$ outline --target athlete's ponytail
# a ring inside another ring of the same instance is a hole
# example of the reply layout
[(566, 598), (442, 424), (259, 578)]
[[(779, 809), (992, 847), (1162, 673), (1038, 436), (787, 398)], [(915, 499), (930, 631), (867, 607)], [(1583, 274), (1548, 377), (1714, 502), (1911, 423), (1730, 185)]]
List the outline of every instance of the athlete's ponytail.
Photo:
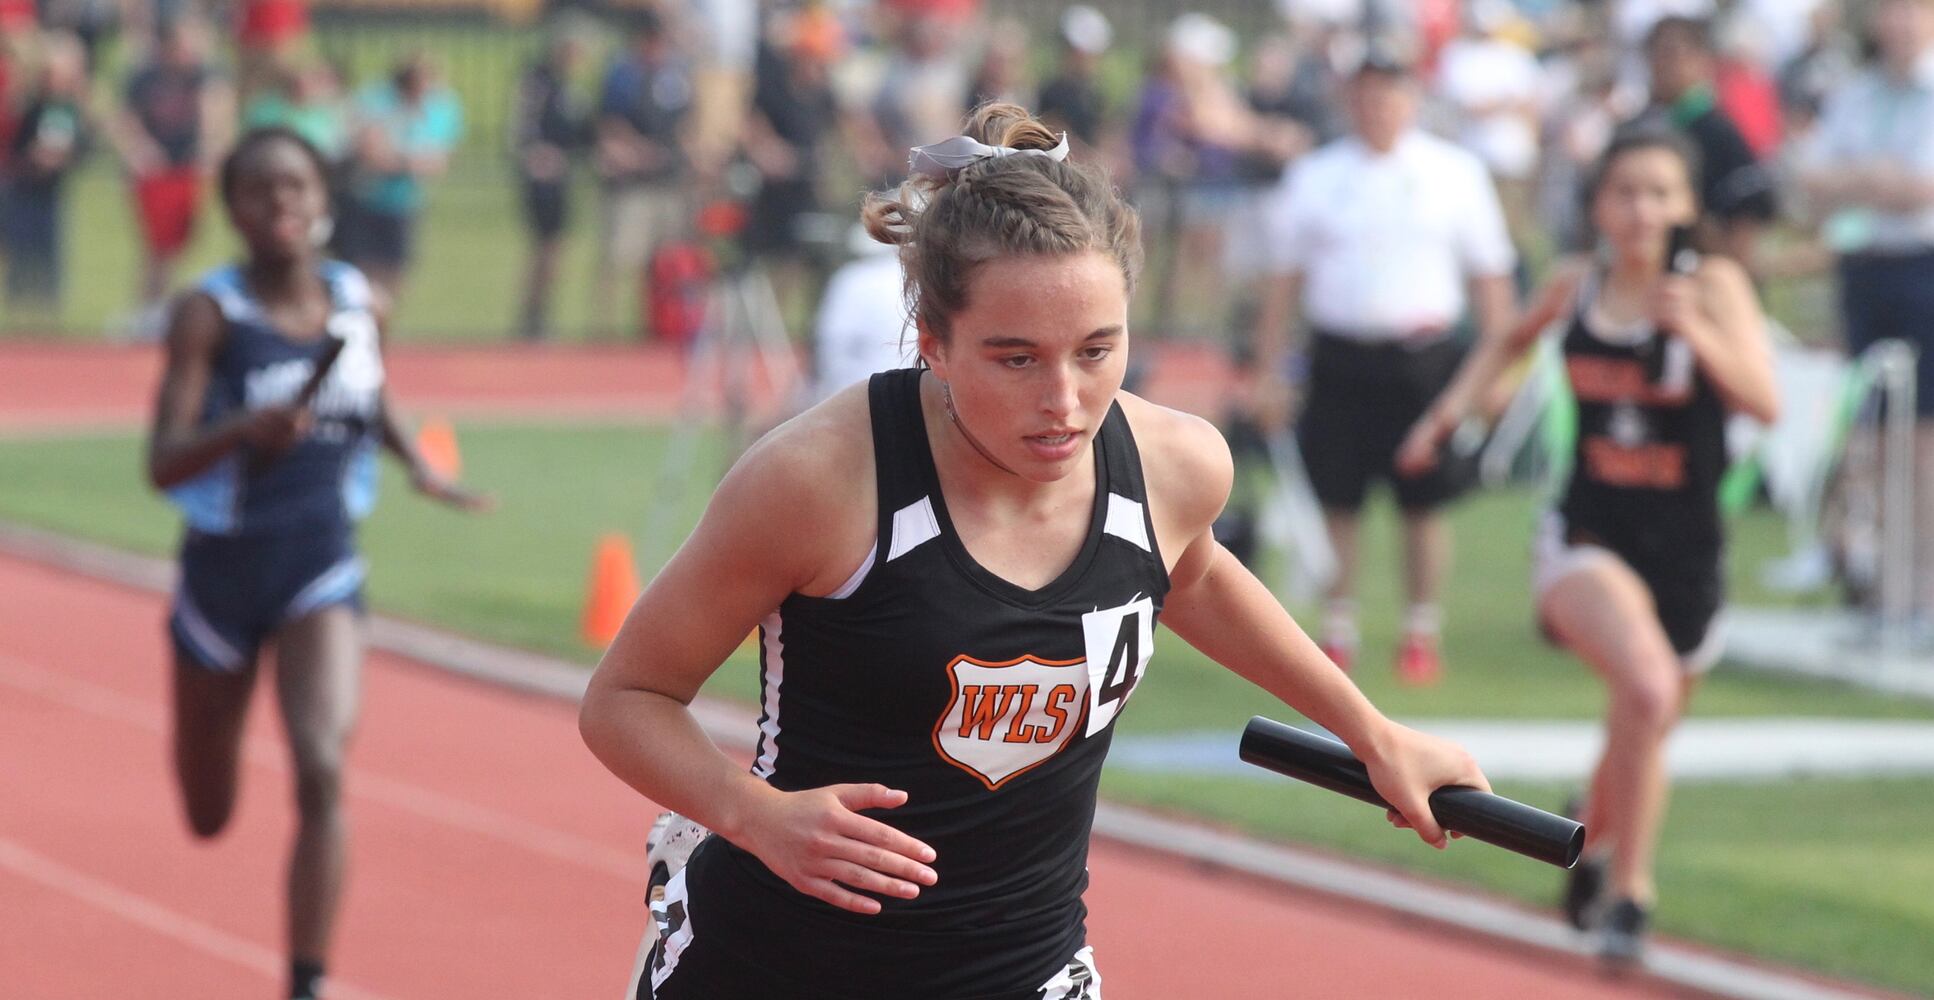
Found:
[(1091, 250), (1107, 254), (1119, 267), (1127, 290), (1132, 293), (1142, 262), (1138, 215), (1097, 167), (1066, 162), (1066, 137), (1053, 132), (1024, 109), (1011, 103), (991, 102), (978, 108), (969, 119), (965, 136), (913, 151), (914, 175), (895, 192), (869, 194), (862, 208), (862, 222), (873, 239), (900, 247), (909, 309), (938, 337), (947, 337), (950, 317), (966, 305), (967, 285), (976, 266), (997, 257), (1027, 255), (1059, 256)]

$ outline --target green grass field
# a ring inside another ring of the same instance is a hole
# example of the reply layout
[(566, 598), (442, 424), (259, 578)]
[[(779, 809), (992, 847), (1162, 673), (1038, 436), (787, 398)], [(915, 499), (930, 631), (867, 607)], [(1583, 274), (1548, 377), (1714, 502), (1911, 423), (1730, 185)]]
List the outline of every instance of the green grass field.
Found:
[[(1934, 989), (1934, 779), (1687, 785), (1678, 791), (1659, 863), (1666, 903), (1659, 918), (1666, 932), (1900, 988)], [(373, 566), (370, 599), (381, 610), (589, 664), (596, 656), (576, 639), (579, 603), (595, 540), (607, 530), (631, 534), (647, 574), (695, 519), (709, 475), (693, 474), (668, 505), (664, 538), (645, 539), (667, 433), (634, 427), (526, 427), (470, 423), (459, 428), (474, 482), (499, 494), (500, 510), (480, 519), (453, 514), (408, 494), (391, 474), (384, 503), (363, 533)], [(1382, 660), (1397, 628), (1396, 537), (1389, 517), (1374, 517), (1366, 541), (1364, 690), (1395, 717), (1594, 718), (1602, 695), (1577, 664), (1534, 639), (1526, 605), (1526, 538), (1533, 501), (1522, 493), (1478, 497), (1456, 511), (1460, 580), (1491, 583), (1455, 588), (1447, 599), (1450, 674), (1440, 687), (1420, 692), (1396, 686)], [(1288, 782), (1160, 777), (1110, 770), (1104, 788), (1119, 800), (1199, 814), (1253, 831), (1378, 860), (1546, 905), (1555, 893), (1556, 873), (1476, 844), (1462, 844), (1441, 856), (1384, 827), (1377, 813)], [(137, 439), (126, 434), (0, 443), (0, 515), (157, 555), (172, 548), (176, 531), (173, 511), (140, 486)], [(1125, 736), (1209, 728), (1234, 733), (1251, 714), (1290, 714), (1258, 691), (1169, 636), (1122, 726)], [(1934, 705), (1881, 697), (1848, 688), (1721, 670), (1700, 694), (1695, 714), (1934, 718)], [(1743, 597), (1754, 599), (1750, 569), (1777, 550), (1780, 526), (1755, 514), (1738, 525), (1733, 563)], [(755, 664), (742, 652), (717, 673), (708, 691), (744, 701), (756, 691)], [(1555, 807), (1566, 789), (1519, 784), (1502, 790)], [(722, 449), (708, 438), (705, 471), (718, 472)]]

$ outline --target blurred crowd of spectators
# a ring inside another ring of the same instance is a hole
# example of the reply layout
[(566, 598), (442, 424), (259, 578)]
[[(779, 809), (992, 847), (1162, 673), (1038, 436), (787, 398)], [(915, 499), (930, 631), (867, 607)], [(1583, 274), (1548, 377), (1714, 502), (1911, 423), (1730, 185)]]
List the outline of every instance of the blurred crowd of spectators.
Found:
[[(1704, 244), (1735, 256), (1762, 285), (1794, 275), (1834, 273), (1849, 345), (1895, 336), (1919, 343), (1922, 482), (1934, 480), (1934, 0), (1277, 0), (1266, 16), (1242, 7), (1243, 33), (1189, 2), (1027, 6), (986, 0), (549, 0), (504, 122), (507, 149), (463, 140), (478, 97), (453, 90), (430, 50), (405, 54), (374, 79), (352, 79), (311, 27), (308, 0), (0, 0), (0, 237), (8, 309), (57, 307), (62, 291), (63, 189), (82, 158), (99, 149), (121, 165), (145, 263), (129, 330), (153, 333), (219, 159), (238, 130), (277, 123), (300, 131), (334, 166), (331, 247), (396, 297), (415, 258), (425, 199), (458, 154), (507, 161), (530, 242), (524, 292), (509, 333), (547, 338), (563, 245), (579, 229), (596, 231), (591, 327), (679, 340), (698, 329), (701, 300), (719, 273), (767, 276), (796, 304), (819, 300), (835, 265), (856, 254), (850, 231), (859, 194), (900, 180), (909, 147), (953, 135), (971, 107), (995, 97), (1022, 103), (1071, 136), (1078, 157), (1104, 163), (1141, 208), (1151, 254), (1137, 321), (1142, 331), (1246, 338), (1272, 260), (1272, 219), (1304, 156), (1352, 135), (1346, 90), (1368, 52), (1393, 53), (1417, 99), (1417, 125), (1476, 157), (1496, 191), (1520, 284), (1548, 260), (1594, 244), (1578, 195), (1591, 166), (1622, 127), (1677, 128), (1698, 151)], [(901, 322), (888, 267), (877, 257), (861, 264), (878, 305), (851, 294), (829, 297), (822, 325), (884, 339)], [(594, 196), (589, 227), (573, 196)]]
[[(317, 234), (394, 294), (410, 254), (425, 181), (442, 174), (464, 130), (461, 102), (440, 79), (435, 59), (421, 51), (402, 57), (387, 76), (351, 88), (340, 68), (308, 47), (309, 17), (304, 0), (241, 0), (218, 6), (179, 0), (46, 0), (42, 3), (0, 4), (0, 228), (8, 308), (53, 311), (63, 291), (62, 243), (65, 182), (90, 151), (100, 148), (119, 162), (127, 184), (143, 261), (139, 300), (120, 324), (128, 334), (152, 335), (159, 330), (179, 257), (189, 244), (204, 200), (214, 193), (216, 168), (239, 130), (280, 124), (300, 132), (334, 165), (335, 215), (331, 233)], [(119, 79), (102, 79), (108, 44), (120, 44)]]
[[(545, 40), (520, 83), (508, 133), (534, 252), (517, 332), (545, 336), (560, 243), (582, 215), (570, 205), (574, 176), (595, 177), (599, 250), (593, 326), (627, 328), (616, 301), (653, 284), (686, 282), (698, 263), (662, 254), (702, 230), (733, 227), (741, 249), (759, 259), (824, 263), (836, 256), (858, 191), (898, 179), (909, 146), (953, 133), (967, 108), (996, 96), (1034, 107), (1110, 168), (1142, 206), (1156, 252), (1149, 326), (1159, 330), (1220, 329), (1258, 259), (1260, 204), (1299, 156), (1345, 132), (1341, 82), (1369, 39), (1406, 47), (1425, 98), (1423, 123), (1481, 157), (1498, 185), (1514, 240), (1532, 262), (1586, 240), (1575, 195), (1580, 177), (1619, 124), (1649, 114), (1683, 127), (1706, 155), (1702, 189), (1718, 241), (1762, 275), (1824, 265), (1802, 242), (1764, 250), (1766, 228), (1819, 206), (1797, 179), (1823, 105), (1880, 43), (1835, 0), (1279, 0), (1273, 29), (1246, 36), (1182, 3), (1166, 22), (1110, 23), (1125, 13), (1106, 4), (1000, 17), (976, 0), (611, 0), (547, 5)], [(464, 133), (465, 107), (426, 52), (403, 58), (383, 79), (352, 81), (312, 43), (305, 0), (0, 0), (0, 140), (6, 189), (0, 215), (10, 304), (59, 297), (62, 180), (93, 146), (111, 151), (128, 174), (146, 257), (143, 304), (161, 300), (217, 158), (236, 129), (277, 122), (298, 129), (339, 166), (335, 249), (397, 293), (412, 257), (426, 184), (445, 170)], [(95, 55), (118, 31), (123, 78), (94, 86)], [(737, 214), (706, 212), (726, 200)]]

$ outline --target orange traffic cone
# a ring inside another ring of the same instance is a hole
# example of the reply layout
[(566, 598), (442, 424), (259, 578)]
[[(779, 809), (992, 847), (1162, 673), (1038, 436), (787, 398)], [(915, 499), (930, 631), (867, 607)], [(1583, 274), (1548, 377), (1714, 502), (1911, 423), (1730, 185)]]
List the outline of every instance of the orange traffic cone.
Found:
[(454, 481), (460, 478), (462, 462), (454, 429), (448, 420), (441, 417), (433, 417), (424, 421), (418, 431), (415, 444), (418, 452), (431, 470), (446, 480)]
[(631, 547), (625, 535), (615, 533), (602, 536), (597, 545), (582, 618), (581, 633), (586, 644), (598, 648), (606, 647), (614, 639), (640, 590)]

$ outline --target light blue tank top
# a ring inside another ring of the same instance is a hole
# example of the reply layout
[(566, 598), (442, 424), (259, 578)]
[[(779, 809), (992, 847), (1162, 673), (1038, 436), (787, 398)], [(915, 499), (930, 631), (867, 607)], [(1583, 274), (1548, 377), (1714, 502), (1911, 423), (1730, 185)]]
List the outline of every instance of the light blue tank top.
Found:
[[(243, 446), (195, 478), (167, 491), (193, 531), (231, 536), (339, 530), (367, 515), (375, 501), (381, 394), (385, 376), (369, 284), (363, 274), (348, 264), (327, 260), (320, 265), (332, 302), (326, 331), (346, 341), (343, 351), (312, 402), (315, 421), (309, 434), (281, 456), (265, 461)], [(233, 265), (210, 272), (197, 287), (219, 305), (226, 327), (224, 342), (215, 359), (200, 418), (205, 427), (235, 412), (291, 401), (309, 378), (324, 345), (316, 339), (292, 339), (271, 324), (260, 305), (246, 288), (241, 269)]]

